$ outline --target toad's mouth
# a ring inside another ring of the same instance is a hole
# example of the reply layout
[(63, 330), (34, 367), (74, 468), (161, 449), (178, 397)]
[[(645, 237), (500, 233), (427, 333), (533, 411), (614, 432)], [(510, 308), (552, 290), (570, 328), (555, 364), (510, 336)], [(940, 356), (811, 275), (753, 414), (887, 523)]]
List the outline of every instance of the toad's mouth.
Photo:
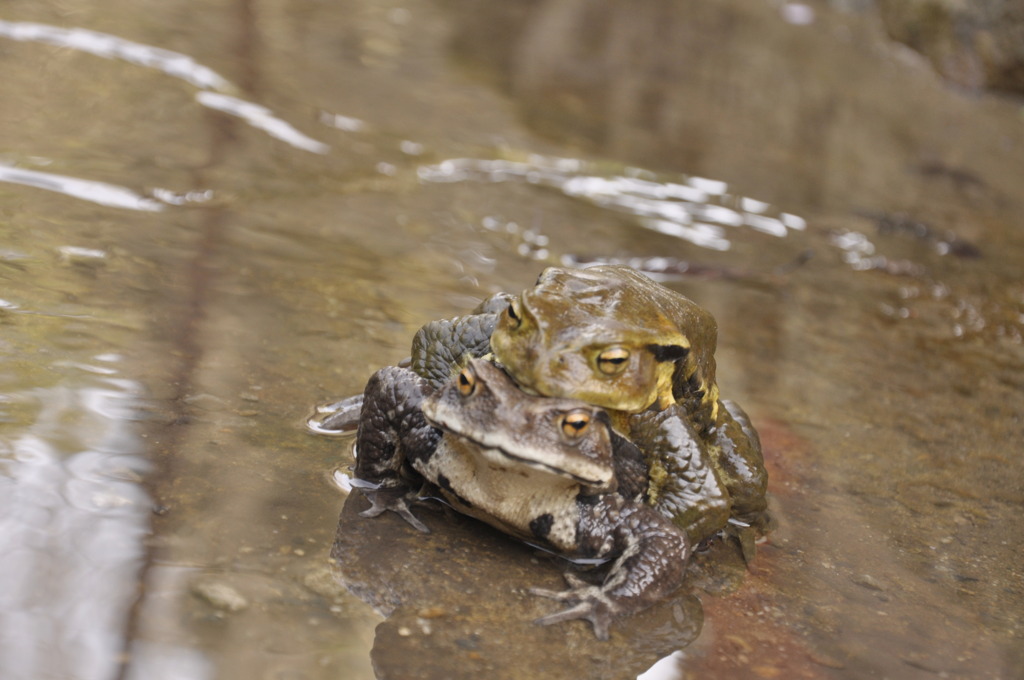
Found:
[(432, 424), (450, 437), (450, 444), (466, 455), (498, 462), (504, 461), (538, 470), (550, 475), (569, 479), (581, 484), (592, 487), (600, 487), (609, 484), (613, 472), (597, 464), (585, 456), (568, 454), (547, 454), (543, 457), (525, 455), (512, 451), (509, 446), (504, 446), (496, 442), (481, 442), (438, 421), (432, 420)]

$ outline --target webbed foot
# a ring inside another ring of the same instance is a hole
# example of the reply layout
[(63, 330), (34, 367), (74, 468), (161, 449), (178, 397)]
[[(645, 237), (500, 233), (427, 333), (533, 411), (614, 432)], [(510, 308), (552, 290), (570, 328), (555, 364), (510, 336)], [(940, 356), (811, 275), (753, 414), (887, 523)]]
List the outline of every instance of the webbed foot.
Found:
[(532, 588), (528, 591), (532, 594), (574, 604), (566, 609), (536, 619), (535, 624), (548, 625), (581, 618), (590, 622), (597, 638), (603, 641), (609, 639), (609, 627), (619, 608), (603, 588), (588, 583), (573, 574), (566, 573), (564, 577), (570, 588), (564, 591), (558, 591), (536, 588)]
[(389, 489), (381, 488), (373, 489), (367, 488), (362, 491), (371, 504), (370, 508), (359, 513), (363, 517), (372, 518), (380, 515), (387, 511), (395, 512), (414, 528), (423, 533), (430, 533), (430, 529), (412, 514), (408, 504), (407, 489)]

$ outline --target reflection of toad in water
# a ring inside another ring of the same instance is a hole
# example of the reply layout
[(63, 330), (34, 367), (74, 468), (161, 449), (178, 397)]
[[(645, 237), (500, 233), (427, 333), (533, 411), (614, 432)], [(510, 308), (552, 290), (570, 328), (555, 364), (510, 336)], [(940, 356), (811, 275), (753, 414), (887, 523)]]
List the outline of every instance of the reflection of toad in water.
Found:
[[(399, 678), (435, 677), (477, 679), (481, 677), (608, 678), (634, 677), (661, 658), (689, 645), (700, 633), (703, 617), (699, 599), (683, 591), (635, 616), (605, 642), (598, 641), (586, 626), (565, 624), (555, 629), (533, 625), (532, 620), (551, 611), (545, 601), (529, 594), (532, 587), (558, 588), (564, 559), (542, 552), (458, 514), (417, 510), (422, 520), (434, 530), (429, 535), (415, 531), (392, 515), (369, 522), (358, 514), (367, 504), (360, 494), (352, 494), (344, 504), (332, 553), (338, 577), (347, 588), (387, 618), (377, 628), (371, 656), (378, 677)], [(580, 575), (589, 576), (586, 566), (579, 565)], [(516, 669), (496, 674), (495, 669)]]

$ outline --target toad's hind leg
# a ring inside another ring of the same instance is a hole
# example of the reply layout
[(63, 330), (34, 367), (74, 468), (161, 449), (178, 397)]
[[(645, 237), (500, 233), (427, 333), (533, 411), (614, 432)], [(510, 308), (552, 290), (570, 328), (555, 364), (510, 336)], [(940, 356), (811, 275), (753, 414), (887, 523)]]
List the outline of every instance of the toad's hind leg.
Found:
[(409, 511), (408, 500), (423, 481), (412, 466), (413, 462), (432, 453), (442, 434), (427, 422), (421, 408), (422, 400), (431, 391), (422, 378), (408, 369), (391, 366), (377, 371), (370, 379), (364, 392), (362, 410), (357, 435), (355, 477), (363, 483), (357, 485), (371, 502), (371, 507), (361, 514), (367, 517), (375, 517), (390, 509), (419, 530), (426, 532), (427, 528)]

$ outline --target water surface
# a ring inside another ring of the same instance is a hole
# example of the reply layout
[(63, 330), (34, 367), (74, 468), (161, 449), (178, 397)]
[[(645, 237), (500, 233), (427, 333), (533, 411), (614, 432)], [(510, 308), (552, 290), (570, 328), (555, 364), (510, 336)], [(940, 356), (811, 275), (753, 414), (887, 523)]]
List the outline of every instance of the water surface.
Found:
[[(7, 2), (0, 28), (7, 94), (0, 118), (0, 487), (0, 676), (7, 678), (273, 678), (636, 677), (663, 658), (650, 677), (1008, 678), (1024, 673), (1020, 549), (1024, 296), (1020, 193), (1024, 172), (1020, 102), (951, 90), (920, 59), (885, 40), (871, 16), (816, 5), (655, 3), (633, 12), (614, 3), (298, 2), (37, 3)], [(697, 556), (679, 597), (617, 626), (609, 644), (597, 643), (583, 622), (542, 629), (529, 623), (554, 605), (527, 595), (528, 586), (559, 588), (563, 565), (463, 519), (425, 512), (433, 533), (424, 538), (394, 518), (358, 519), (362, 497), (345, 495), (334, 480), (352, 460), (346, 441), (314, 435), (303, 426), (313, 404), (360, 391), (373, 369), (405, 358), (413, 332), (427, 320), (463, 313), (492, 292), (525, 288), (548, 263), (632, 263), (707, 306), (718, 318), (721, 392), (749, 410), (764, 439), (777, 527), (747, 574), (726, 544)]]

